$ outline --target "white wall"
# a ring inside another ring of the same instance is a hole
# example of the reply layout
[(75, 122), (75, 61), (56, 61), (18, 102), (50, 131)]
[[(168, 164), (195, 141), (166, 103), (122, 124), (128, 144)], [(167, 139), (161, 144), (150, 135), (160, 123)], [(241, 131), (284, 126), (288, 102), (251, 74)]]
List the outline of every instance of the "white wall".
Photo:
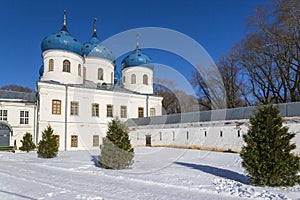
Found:
[[(127, 118), (120, 119), (125, 120), (128, 118), (134, 118), (138, 117), (138, 107), (144, 107), (145, 112), (143, 116), (146, 116), (146, 106), (147, 96), (129, 93), (109, 91), (105, 90), (73, 87), (68, 86), (67, 105), (65, 108), (66, 90), (66, 85), (53, 84), (42, 82), (38, 82), (38, 90), (40, 102), (39, 111), (39, 123), (38, 121), (39, 128), (38, 139), (41, 140), (42, 132), (49, 123), (56, 133), (56, 134), (60, 135), (60, 150), (64, 150), (65, 138), (65, 111), (67, 111), (67, 150), (78, 149), (89, 149), (100, 148), (92, 146), (92, 136), (96, 134), (101, 137), (105, 136), (108, 122), (113, 118), (106, 116), (107, 103), (113, 105), (113, 117), (120, 117), (120, 106), (123, 105), (127, 106)], [(149, 96), (148, 103), (149, 101), (148, 112), (150, 115), (150, 108), (155, 108), (157, 115), (161, 115), (161, 105), (162, 97)], [(61, 114), (57, 115), (52, 114), (52, 100), (54, 99), (61, 100)], [(70, 115), (70, 101), (75, 101), (79, 103), (79, 116), (74, 116)], [(70, 148), (71, 135), (79, 135), (79, 139), (78, 148)], [(99, 104), (100, 113), (99, 117), (92, 117), (92, 106), (93, 102)]]
[[(46, 80), (59, 81), (57, 82), (68, 84), (66, 83), (73, 84), (82, 84), (83, 82), (83, 65), (84, 61), (82, 56), (78, 55), (78, 54), (67, 51), (61, 50), (48, 50), (43, 52), (44, 68), (44, 72), (42, 78), (41, 76), (41, 80)], [(71, 68), (70, 73), (68, 72), (63, 72), (63, 61), (67, 59), (71, 64)], [(54, 60), (54, 69), (53, 71), (49, 71), (49, 62), (50, 58)], [(81, 76), (78, 75), (78, 67), (79, 63), (81, 66)]]
[[(243, 136), (247, 132), (249, 125), (248, 120), (236, 120), (232, 121), (225, 121), (217, 122), (219, 121), (206, 122), (169, 124), (140, 126), (131, 126), (129, 136), (130, 134), (131, 141), (134, 146), (145, 146), (146, 142), (146, 135), (151, 135), (151, 142), (152, 146), (167, 146), (188, 147), (192, 147), (205, 149), (226, 150), (240, 151), (242, 146), (244, 145)], [(295, 132), (296, 136), (291, 142), (296, 143), (297, 147), (295, 151), (296, 154), (300, 154), (300, 116), (295, 118), (286, 118), (286, 122), (284, 125), (288, 126), (290, 132)], [(238, 129), (240, 132), (240, 136), (238, 136)], [(220, 135), (220, 131), (222, 131), (222, 136)], [(204, 135), (206, 130), (206, 136)]]
[[(88, 80), (92, 81), (96, 83), (102, 83), (113, 84), (114, 82), (114, 67), (113, 62), (105, 59), (94, 57), (87, 57), (85, 58), (85, 62), (84, 66), (86, 67), (87, 74), (86, 72), (86, 80)], [(98, 69), (101, 68), (103, 69), (103, 81), (99, 81), (98, 78)], [(113, 74), (112, 79), (111, 78), (111, 74)]]
[[(23, 137), (26, 132), (28, 132), (32, 134), (34, 139), (35, 135), (35, 108), (36, 108), (35, 104), (31, 103), (27, 103), (19, 102), (12, 100), (13, 101), (9, 101), (5, 100), (7, 101), (1, 101), (0, 105), (0, 109), (3, 110), (7, 110), (7, 123), (12, 127), (13, 131), (13, 135), (11, 135), (10, 140), (10, 146), (14, 146), (14, 141), (16, 140), (17, 147), (18, 149), (21, 145), (21, 141)], [(27, 124), (20, 124), (20, 111), (29, 111), (29, 123)]]
[[(146, 67), (140, 66), (131, 66), (133, 67), (128, 67), (123, 69), (122, 72), (122, 76), (123, 84), (124, 88), (125, 88), (132, 91), (138, 92), (142, 94), (153, 94), (153, 70)], [(136, 75), (136, 84), (131, 84), (131, 75), (134, 74)], [(143, 84), (143, 75), (147, 75), (148, 77), (148, 85)], [(124, 80), (124, 76), (125, 78), (125, 83)]]

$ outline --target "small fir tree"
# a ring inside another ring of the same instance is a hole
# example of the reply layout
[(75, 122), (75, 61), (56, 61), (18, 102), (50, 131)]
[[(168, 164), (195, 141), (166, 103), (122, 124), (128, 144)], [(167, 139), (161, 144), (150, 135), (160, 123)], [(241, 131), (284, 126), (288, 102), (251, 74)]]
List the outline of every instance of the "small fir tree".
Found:
[(103, 138), (103, 142), (100, 148), (101, 148), (101, 153), (99, 157), (99, 164), (105, 168), (110, 169), (123, 169), (127, 168), (131, 165), (133, 164), (134, 152), (134, 150), (131, 145), (128, 133), (128, 129), (126, 125), (118, 119), (113, 119), (108, 125), (108, 129), (107, 134), (105, 138)]
[(42, 136), (42, 140), (39, 141), (38, 146), (38, 151), (37, 149), (38, 156), (42, 157), (43, 158), (52, 158), (56, 156), (58, 152), (58, 148), (57, 141), (56, 137), (53, 134), (53, 130), (49, 124), (48, 127), (43, 131)]
[(243, 160), (242, 163), (243, 167), (248, 171), (251, 183), (256, 185), (279, 186), (292, 186), (300, 182), (300, 177), (297, 175), (300, 169), (300, 159), (290, 152), (297, 147), (295, 144), (291, 144), (291, 140), (296, 135), (293, 133), (289, 133), (287, 127), (283, 127), (282, 123), (283, 121), (279, 114), (279, 108), (268, 105), (269, 106), (259, 107), (252, 117), (250, 119), (250, 127), (247, 134), (243, 136), (246, 145), (242, 147), (241, 156)]
[(28, 152), (34, 150), (36, 147), (33, 141), (33, 139), (32, 134), (27, 132), (23, 137), (23, 139), (21, 141), (22, 145), (19, 149), (22, 151), (24, 151)]

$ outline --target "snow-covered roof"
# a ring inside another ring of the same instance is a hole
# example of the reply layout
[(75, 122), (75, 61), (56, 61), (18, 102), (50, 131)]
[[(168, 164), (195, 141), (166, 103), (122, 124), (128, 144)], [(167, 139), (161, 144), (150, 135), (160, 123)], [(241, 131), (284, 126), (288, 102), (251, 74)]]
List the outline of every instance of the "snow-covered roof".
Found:
[(7, 101), (20, 102), (35, 103), (36, 101), (36, 95), (35, 93), (21, 92), (16, 91), (0, 90), (0, 101)]
[[(236, 120), (249, 119), (253, 115), (253, 111), (257, 110), (255, 106), (245, 107), (229, 109), (212, 110), (206, 111), (194, 112), (178, 114), (167, 115), (150, 117), (130, 119), (129, 118), (126, 122), (128, 126), (136, 126), (166, 124), (176, 124), (185, 123), (202, 122), (215, 121)], [(294, 102), (292, 103), (276, 104), (280, 110), (280, 115), (283, 117), (295, 117), (300, 116), (300, 102)]]
[[(121, 85), (117, 84), (119, 83), (113, 85), (111, 84), (96, 84), (95, 82), (87, 80), (85, 80), (83, 84), (68, 84), (69, 87), (85, 88), (92, 89), (108, 91), (117, 92), (128, 93), (132, 94), (136, 94), (145, 95), (143, 94), (129, 90), (125, 88)], [(53, 81), (49, 80), (51, 81), (39, 81), (41, 82), (54, 84), (59, 85), (65, 85), (65, 84), (57, 82), (58, 81)], [(156, 96), (158, 95), (152, 94), (148, 94), (148, 96)]]

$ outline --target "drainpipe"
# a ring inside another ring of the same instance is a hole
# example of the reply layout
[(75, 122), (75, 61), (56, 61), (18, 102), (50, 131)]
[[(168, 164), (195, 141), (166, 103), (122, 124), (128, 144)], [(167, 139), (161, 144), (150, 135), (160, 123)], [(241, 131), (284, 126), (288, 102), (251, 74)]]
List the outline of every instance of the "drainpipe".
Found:
[(146, 100), (146, 117), (149, 117), (148, 111), (149, 112), (148, 110), (149, 108), (148, 109), (149, 105), (149, 96), (147, 93)]
[(67, 121), (68, 123), (67, 119), (68, 121), (67, 115), (68, 117), (68, 108), (67, 110), (68, 106), (68, 86), (66, 83), (65, 88), (65, 131), (64, 135), (65, 133), (65, 137), (64, 140), (65, 138), (65, 143), (64, 150), (67, 151)]
[(33, 138), (36, 138), (36, 134), (37, 136), (36, 132), (36, 128), (37, 124), (36, 126), (37, 121), (36, 123), (37, 119), (36, 121), (37, 113), (36, 114), (37, 109), (36, 107), (37, 107), (36, 101), (34, 104), (34, 116), (33, 121), (34, 119), (33, 126)]
[(36, 102), (37, 106), (37, 114), (36, 119), (37, 117), (36, 126), (36, 134), (35, 138), (36, 136), (35, 140), (36, 138), (36, 144), (38, 144), (39, 136), (39, 128), (40, 114), (39, 115), (40, 109), (40, 97), (39, 92), (39, 88), (37, 85), (37, 104)]

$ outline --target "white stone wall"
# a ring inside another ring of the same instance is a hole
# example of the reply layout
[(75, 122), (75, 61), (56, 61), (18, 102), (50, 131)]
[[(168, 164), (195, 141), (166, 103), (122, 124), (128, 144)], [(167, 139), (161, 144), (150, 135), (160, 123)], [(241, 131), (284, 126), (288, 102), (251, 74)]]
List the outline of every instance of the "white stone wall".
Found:
[[(12, 101), (6, 100), (0, 102), (0, 109), (3, 110), (7, 110), (7, 123), (12, 127), (13, 131), (12, 135), (10, 137), (10, 146), (14, 146), (14, 142), (16, 139), (16, 144), (18, 149), (21, 145), (21, 141), (25, 133), (28, 132), (32, 134), (34, 139), (35, 135), (35, 122), (36, 124), (35, 117), (36, 108), (35, 104), (31, 103), (23, 103), (22, 101), (10, 100)], [(29, 120), (28, 124), (20, 124), (20, 111), (29, 111)]]
[[(113, 62), (105, 59), (93, 57), (86, 57), (84, 66), (86, 67), (86, 80), (88, 80), (92, 81), (96, 83), (100, 83), (113, 84), (114, 82), (114, 67)], [(98, 80), (98, 69), (101, 68), (103, 69), (103, 79), (102, 81)]]
[[(42, 75), (41, 80), (51, 80), (66, 84), (82, 84), (83, 82), (83, 70), (84, 58), (79, 55), (75, 53), (69, 51), (59, 50), (48, 50), (43, 52), (44, 70), (43, 77)], [(69, 60), (71, 64), (70, 72), (63, 72), (63, 61), (65, 60)], [(54, 60), (54, 69), (53, 71), (49, 71), (49, 62), (50, 58)], [(79, 63), (81, 66), (81, 76), (78, 75), (78, 67)]]
[[(122, 75), (123, 85), (126, 89), (144, 94), (153, 94), (153, 70), (146, 67), (140, 66), (131, 66), (133, 67), (128, 67), (123, 69), (122, 71)], [(131, 84), (131, 75), (134, 74), (136, 75), (136, 82), (135, 84)], [(143, 76), (146, 75), (148, 76), (148, 85), (144, 84), (143, 83)], [(124, 79), (125, 77), (125, 81), (124, 83)]]
[[(66, 103), (66, 85), (53, 84), (42, 82), (38, 82), (39, 104), (39, 113), (38, 124), (39, 128), (38, 133), (38, 140), (40, 140), (42, 135), (42, 131), (46, 128), (49, 123), (54, 130), (55, 134), (60, 135), (60, 150), (90, 149), (99, 148), (92, 145), (93, 135), (99, 135), (101, 138), (105, 136), (108, 122), (113, 118), (107, 116), (107, 104), (113, 105), (113, 117), (120, 117), (120, 106), (127, 106), (127, 118), (120, 118), (125, 121), (128, 118), (134, 118), (138, 117), (138, 107), (143, 107), (145, 111), (144, 116), (146, 116), (147, 100), (147, 95), (142, 95), (129, 93), (109, 91), (105, 90), (72, 87), (68, 86), (67, 91), (67, 106)], [(148, 96), (148, 112), (150, 115), (150, 108), (155, 108), (156, 111), (156, 115), (161, 115), (161, 105), (162, 97)], [(61, 114), (52, 114), (52, 99), (61, 100)], [(79, 112), (78, 116), (70, 115), (70, 101), (75, 101), (79, 103)], [(70, 141), (71, 143), (71, 135), (78, 135), (79, 142), (77, 148), (71, 148)], [(99, 104), (99, 117), (92, 116), (92, 106), (93, 102)], [(67, 137), (65, 134), (66, 119), (65, 116), (67, 116)], [(65, 141), (68, 144), (65, 146)]]
[[(146, 135), (151, 135), (151, 146), (162, 146), (185, 147), (191, 147), (212, 150), (225, 150), (240, 151), (242, 146), (244, 145), (243, 136), (247, 132), (249, 125), (248, 120), (236, 120), (232, 121), (220, 121), (188, 123), (174, 124), (138, 126), (131, 126), (129, 135), (133, 146), (146, 146)], [(300, 154), (300, 116), (295, 118), (285, 118), (286, 121), (284, 125), (288, 127), (290, 132), (296, 133), (296, 137), (291, 142), (296, 143), (297, 147), (295, 151), (296, 154)]]

